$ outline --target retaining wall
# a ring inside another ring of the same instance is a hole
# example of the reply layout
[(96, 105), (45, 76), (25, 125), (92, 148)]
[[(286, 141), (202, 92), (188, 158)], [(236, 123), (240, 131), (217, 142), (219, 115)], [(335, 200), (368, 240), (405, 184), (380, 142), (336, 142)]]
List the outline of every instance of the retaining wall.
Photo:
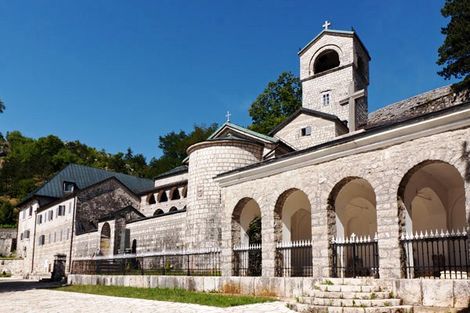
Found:
[[(181, 288), (196, 291), (215, 291), (227, 293), (244, 294), (263, 296), (275, 296), (283, 298), (293, 298), (301, 296), (311, 296), (316, 284), (322, 281), (311, 278), (275, 278), (253, 277), (201, 277), (179, 276), (103, 275), (68, 275), (68, 284), (85, 285), (109, 285), (148, 288)], [(442, 280), (420, 279), (399, 279), (395, 280), (377, 279), (330, 279), (335, 284), (345, 283), (359, 285), (361, 284), (379, 286), (386, 288), (403, 300), (403, 304), (409, 304), (418, 307), (431, 307), (448, 312), (450, 308), (468, 308), (470, 299), (470, 280)]]

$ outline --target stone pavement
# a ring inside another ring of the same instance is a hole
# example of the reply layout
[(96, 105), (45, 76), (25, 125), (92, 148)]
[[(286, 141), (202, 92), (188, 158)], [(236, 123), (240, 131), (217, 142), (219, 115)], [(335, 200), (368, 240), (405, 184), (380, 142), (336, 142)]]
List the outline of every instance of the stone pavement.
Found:
[(29, 313), (78, 313), (89, 312), (98, 313), (102, 312), (111, 313), (205, 313), (291, 313), (295, 312), (290, 310), (281, 302), (277, 302), (239, 306), (225, 309), (199, 305), (136, 299), (114, 297), (57, 291), (44, 289), (35, 289), (42, 286), (25, 281), (21, 282), (0, 280), (0, 312)]

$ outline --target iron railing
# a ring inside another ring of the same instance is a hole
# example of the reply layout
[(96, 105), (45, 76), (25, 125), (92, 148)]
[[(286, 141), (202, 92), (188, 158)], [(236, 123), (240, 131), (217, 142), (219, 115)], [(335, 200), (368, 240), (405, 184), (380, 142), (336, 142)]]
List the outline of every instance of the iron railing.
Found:
[(235, 276), (261, 276), (262, 270), (262, 263), (261, 244), (248, 244), (246, 245), (238, 245), (233, 248), (233, 265), (234, 263), (233, 274)]
[(331, 243), (332, 255), (332, 277), (370, 277), (379, 278), (379, 263), (378, 246), (377, 233), (373, 238), (362, 236), (357, 236), (353, 233), (351, 236), (345, 239), (341, 238), (333, 238)]
[(277, 243), (276, 248), (276, 276), (281, 277), (308, 277), (313, 275), (312, 268), (312, 242), (308, 240), (303, 240), (305, 241), (281, 242)]
[(460, 279), (467, 279), (470, 275), (468, 238), (466, 229), (459, 231), (431, 231), (402, 234), (401, 241), (405, 256), (405, 272), (407, 278), (421, 278)]
[(110, 257), (106, 257), (100, 256), (92, 258), (83, 258), (72, 260), (72, 274), (93, 274), (116, 275), (175, 275), (198, 276), (220, 276), (220, 250), (216, 248), (214, 249), (188, 250), (178, 250), (155, 252), (151, 252), (140, 254), (123, 254)]

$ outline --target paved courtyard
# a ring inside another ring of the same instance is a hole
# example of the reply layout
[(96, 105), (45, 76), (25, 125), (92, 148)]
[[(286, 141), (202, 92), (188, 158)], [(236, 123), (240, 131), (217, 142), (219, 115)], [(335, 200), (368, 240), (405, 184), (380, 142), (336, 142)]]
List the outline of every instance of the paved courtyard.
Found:
[(7, 312), (22, 313), (26, 312), (39, 313), (69, 313), (90, 312), (129, 313), (133, 312), (138, 313), (156, 312), (169, 313), (272, 313), (293, 313), (294, 311), (287, 309), (284, 303), (280, 302), (267, 303), (233, 307), (224, 309), (199, 305), (136, 299), (84, 294), (79, 293), (65, 292), (43, 289), (51, 285), (28, 281), (7, 280), (2, 279), (0, 282), (0, 290), (1, 312)]

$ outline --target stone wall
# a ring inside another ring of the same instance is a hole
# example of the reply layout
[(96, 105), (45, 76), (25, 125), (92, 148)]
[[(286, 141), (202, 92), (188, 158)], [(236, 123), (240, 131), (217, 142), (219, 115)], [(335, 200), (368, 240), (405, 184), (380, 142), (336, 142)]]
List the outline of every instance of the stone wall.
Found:
[[(124, 286), (146, 288), (180, 288), (195, 291), (234, 293), (262, 296), (275, 296), (283, 298), (292, 298), (304, 296), (313, 296), (314, 286), (322, 281), (311, 278), (273, 278), (251, 277), (201, 277), (179, 276), (151, 276), (141, 275), (137, 276), (103, 275), (68, 275), (68, 283), (74, 285), (103, 285)], [(412, 305), (416, 307), (431, 307), (435, 310), (447, 310), (451, 308), (467, 308), (470, 300), (470, 280), (442, 280), (420, 279), (399, 279), (395, 280), (377, 279), (331, 279), (333, 284), (340, 284), (344, 282), (354, 284), (363, 284), (386, 287), (403, 300), (403, 304)]]
[(154, 251), (161, 251), (165, 248), (170, 249), (182, 248), (184, 246), (185, 230), (186, 225), (185, 225), (187, 213), (185, 212), (179, 212), (173, 214), (149, 218), (144, 220), (126, 224), (126, 228), (130, 230), (131, 247), (133, 240), (136, 240), (136, 250), (137, 254)]
[(328, 206), (330, 194), (335, 186), (346, 177), (359, 177), (365, 179), (373, 187), (376, 197), (380, 274), (381, 278), (400, 278), (403, 274), (401, 268), (400, 230), (398, 217), (399, 213), (397, 194), (400, 183), (405, 174), (416, 165), (427, 160), (440, 160), (448, 163), (456, 168), (465, 180), (466, 198), (465, 202), (467, 219), (470, 214), (470, 180), (468, 150), (464, 151), (470, 137), (470, 128), (453, 130), (380, 149), (340, 158), (326, 162), (302, 167), (245, 182), (238, 182), (221, 190), (224, 207), (222, 249), (222, 268), (224, 275), (232, 275), (231, 226), (232, 213), (240, 200), (248, 198), (254, 199), (261, 209), (263, 249), (263, 277), (274, 277), (275, 244), (274, 237), (274, 210), (277, 199), (284, 191), (294, 188), (301, 190), (308, 196), (312, 209), (313, 277), (330, 277), (329, 229), (332, 225), (328, 215)]
[(16, 250), (17, 230), (16, 228), (0, 228), (0, 257), (3, 256), (8, 256)]
[(96, 229), (99, 219), (113, 212), (130, 205), (139, 210), (140, 199), (133, 194), (114, 179), (110, 179), (93, 187), (81, 192), (77, 195), (76, 218), (76, 227), (75, 231), (77, 235), (79, 235)]
[(0, 273), (4, 273), (2, 272), (9, 273), (15, 277), (22, 277), (23, 275), (24, 260), (22, 259), (0, 259)]
[(97, 230), (89, 233), (78, 235), (73, 238), (73, 255), (72, 259), (79, 257), (90, 257), (95, 255), (99, 249), (100, 241), (100, 234)]
[(189, 159), (188, 200), (188, 207), (186, 225), (186, 241), (188, 244), (188, 248), (211, 248), (220, 246), (221, 234), (221, 197), (219, 185), (212, 179), (220, 173), (258, 162), (262, 159), (263, 146), (258, 144), (248, 142), (244, 140), (218, 140), (216, 141), (207, 141), (192, 146), (188, 149)]
[[(275, 137), (280, 138), (291, 146), (298, 150), (304, 149), (309, 147), (329, 141), (334, 139), (336, 136), (344, 134), (344, 130), (340, 130), (336, 123), (330, 120), (323, 119), (305, 114), (301, 114), (287, 125), (276, 133)], [(308, 126), (311, 128), (311, 135), (307, 136), (301, 136), (301, 129)]]
[[(48, 208), (37, 213), (37, 221), (41, 220), (41, 223), (38, 222), (36, 226), (33, 272), (40, 275), (52, 273), (55, 255), (59, 254), (63, 254), (67, 256), (66, 263), (70, 262), (69, 258), (71, 245), (70, 241), (71, 237), (75, 198), (69, 198)], [(58, 210), (59, 206), (65, 207), (64, 215), (58, 215)], [(41, 237), (44, 236), (44, 241), (41, 243)], [(53, 219), (49, 219), (51, 215)]]

